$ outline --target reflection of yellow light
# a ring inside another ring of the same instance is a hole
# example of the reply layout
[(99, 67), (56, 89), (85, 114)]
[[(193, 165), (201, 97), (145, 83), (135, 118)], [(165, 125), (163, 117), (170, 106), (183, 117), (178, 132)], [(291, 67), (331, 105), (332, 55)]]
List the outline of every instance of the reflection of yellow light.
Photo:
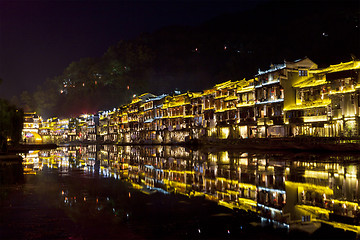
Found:
[(131, 182), (132, 188), (137, 189), (142, 189), (143, 187), (141, 185)]
[(30, 168), (24, 168), (24, 174), (31, 175), (36, 175), (36, 172), (32, 170), (34, 169)]
[(257, 204), (255, 201), (248, 199), (243, 198), (239, 198), (238, 201), (238, 203), (234, 202), (228, 202), (221, 200), (218, 201), (218, 204), (225, 207), (232, 209), (242, 209), (247, 211), (249, 210), (254, 212), (258, 211), (256, 209)]
[(357, 175), (355, 174), (349, 174), (347, 173), (345, 174), (346, 178), (357, 178)]
[(240, 159), (239, 160), (239, 164), (242, 165), (248, 165), (248, 159), (246, 158), (242, 158)]
[(360, 231), (360, 226), (353, 225), (342, 223), (330, 221), (323, 220), (321, 219), (317, 219), (316, 221), (325, 223), (333, 226), (333, 227), (342, 229), (347, 231), (351, 231), (357, 233), (359, 233)]
[(191, 191), (193, 192), (190, 192), (189, 196), (192, 197), (198, 197), (206, 195), (204, 194), (206, 193), (195, 191)]
[[(219, 177), (215, 179), (218, 179), (216, 180), (227, 182), (233, 184), (237, 184), (239, 188), (249, 189), (255, 191), (256, 191), (256, 186), (248, 183), (242, 183), (237, 180), (233, 180), (225, 178)], [(227, 190), (227, 192), (234, 193), (235, 193), (235, 192), (231, 190)]]
[(270, 171), (274, 171), (274, 166), (267, 166), (267, 170)]
[(228, 154), (228, 152), (226, 151), (219, 153), (221, 154), (220, 159), (223, 163), (229, 163), (230, 161)]
[(338, 199), (333, 199), (332, 202), (336, 204), (341, 204), (345, 206), (346, 209), (346, 206), (351, 206), (355, 208), (356, 209), (357, 209), (359, 205), (358, 204), (358, 203), (346, 201), (336, 200)]
[[(355, 116), (346, 116), (348, 117), (344, 117), (344, 120), (355, 120)], [(350, 121), (346, 123), (350, 124), (351, 123), (355, 125), (356, 122), (354, 121)]]
[(232, 209), (234, 208), (234, 204), (229, 203), (221, 200), (219, 200), (218, 203), (219, 205)]
[(314, 206), (304, 205), (296, 205), (296, 209), (297, 208), (307, 211), (316, 215), (325, 214), (327, 216), (328, 216), (330, 212), (331, 211), (323, 208), (322, 208)]
[(215, 196), (210, 194), (206, 194), (205, 192), (205, 199), (215, 201), (216, 201), (219, 199)]
[(319, 171), (305, 170), (305, 172), (304, 177), (307, 178), (307, 177), (311, 178), (328, 179), (329, 173), (324, 171)]
[(210, 128), (210, 133), (216, 133), (216, 128)]
[(191, 185), (189, 184), (187, 184), (180, 182), (175, 181), (167, 180), (164, 179), (164, 183), (169, 186), (174, 187), (182, 188), (191, 187)]
[(353, 165), (349, 165), (351, 166), (348, 166), (346, 171), (347, 173), (346, 172), (346, 177), (355, 178), (357, 177), (357, 167)]
[(214, 154), (209, 154), (209, 160), (213, 162), (216, 162), (217, 160), (217, 156)]

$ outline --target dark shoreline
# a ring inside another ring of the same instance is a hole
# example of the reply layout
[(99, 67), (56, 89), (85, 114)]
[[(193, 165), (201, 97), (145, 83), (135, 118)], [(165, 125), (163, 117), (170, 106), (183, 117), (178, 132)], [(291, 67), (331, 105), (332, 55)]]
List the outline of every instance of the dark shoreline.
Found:
[(14, 145), (9, 145), (7, 151), (8, 154), (23, 153), (25, 153), (32, 150), (36, 150), (51, 149), (55, 149), (59, 146), (56, 144), (18, 144)]
[(196, 150), (201, 149), (224, 150), (240, 150), (263, 151), (281, 151), (304, 152), (360, 152), (360, 138), (351, 138), (335, 137), (331, 138), (319, 137), (287, 137), (285, 138), (258, 138), (236, 139), (216, 139), (212, 138), (194, 139), (183, 142), (160, 143), (154, 142), (126, 143), (100, 143), (103, 144), (115, 144), (119, 146), (150, 146), (154, 145), (171, 146), (181, 146)]
[(272, 151), (282, 151), (305, 152), (360, 152), (360, 139), (331, 138), (311, 137), (296, 137), (294, 138), (264, 138), (242, 139), (225, 139), (221, 140), (217, 139), (215, 140), (209, 139), (202, 141), (201, 139), (198, 144), (204, 147), (220, 149), (239, 150), (244, 149), (249, 150)]
[(309, 152), (360, 152), (360, 138), (345, 138), (339, 137), (335, 138), (315, 137), (288, 137), (286, 138), (262, 138), (240, 139), (214, 139), (212, 138), (194, 139), (184, 142), (179, 142), (161, 143), (152, 141), (148, 141), (128, 143), (92, 141), (83, 141), (69, 142), (57, 144), (25, 144), (9, 145), (8, 150), (6, 154), (25, 153), (32, 150), (55, 149), (62, 146), (93, 145), (106, 145), (129, 146), (180, 146), (192, 149), (192, 150), (205, 149), (222, 151), (220, 150), (228, 150), (232, 151), (239, 150), (262, 151), (268, 151), (272, 152), (277, 151)]

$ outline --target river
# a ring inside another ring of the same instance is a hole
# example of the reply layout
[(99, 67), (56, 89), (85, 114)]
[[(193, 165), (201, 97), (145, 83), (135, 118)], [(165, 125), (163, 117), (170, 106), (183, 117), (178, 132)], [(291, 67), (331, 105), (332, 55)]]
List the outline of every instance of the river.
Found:
[(359, 230), (359, 201), (360, 155), (343, 153), (338, 155), (334, 155), (298, 152), (247, 152), (235, 150), (219, 151), (212, 149), (193, 150), (178, 146), (126, 146), (104, 145), (84, 145), (80, 146), (66, 146), (51, 150), (31, 151), (23, 156), (23, 164), (0, 164), (0, 239), (224, 239), (228, 238), (237, 239), (344, 238), (355, 239)]

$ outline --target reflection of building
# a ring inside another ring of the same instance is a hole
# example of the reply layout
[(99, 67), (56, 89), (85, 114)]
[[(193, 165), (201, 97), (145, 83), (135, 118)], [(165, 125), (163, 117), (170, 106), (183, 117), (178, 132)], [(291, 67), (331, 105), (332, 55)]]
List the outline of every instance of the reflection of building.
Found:
[(262, 159), (264, 161), (259, 161), (260, 159), (258, 159), (257, 170), (257, 180), (258, 182), (257, 187), (258, 195), (257, 202), (261, 212), (261, 215), (269, 219), (276, 221), (280, 223), (288, 223), (288, 219), (286, 219), (287, 216), (283, 210), (287, 202), (287, 195), (285, 189), (285, 164), (280, 165), (279, 163), (273, 165), (269, 163), (267, 159)]
[[(318, 219), (325, 221), (332, 221), (344, 224), (344, 227), (351, 229), (351, 225), (360, 225), (360, 215), (359, 202), (360, 198), (359, 183), (359, 166), (353, 165), (342, 165), (338, 163), (318, 163), (314, 164), (306, 162), (293, 162), (293, 166), (290, 168), (290, 172), (295, 171), (289, 174), (294, 175), (292, 181), (286, 182), (287, 192), (294, 192), (295, 198), (291, 198), (293, 203), (288, 210), (293, 217), (293, 220)], [(302, 169), (301, 179), (298, 176), (297, 169)]]
[[(245, 153), (236, 153), (222, 152), (207, 154), (200, 154), (196, 152), (187, 152), (182, 148), (166, 147), (148, 148), (149, 149), (132, 148), (130, 162), (135, 158), (138, 165), (129, 164), (130, 168), (136, 170), (132, 174), (131, 181), (138, 179), (137, 183), (142, 183), (149, 188), (155, 189), (160, 187), (167, 191), (173, 191), (184, 194), (190, 197), (197, 196), (203, 196), (224, 206), (234, 209), (241, 209), (258, 213), (264, 219), (282, 226), (291, 226), (295, 223), (303, 221), (322, 222), (341, 228), (355, 232), (360, 230), (358, 226), (360, 217), (358, 205), (360, 200), (359, 189), (359, 166), (346, 166), (335, 163), (323, 163), (295, 162), (289, 163), (276, 161), (276, 157), (261, 155), (249, 155)], [(123, 155), (121, 159), (127, 159)]]
[[(35, 169), (40, 170), (46, 165), (51, 168), (59, 168), (63, 171), (67, 171), (72, 167), (77, 167), (89, 172), (130, 182), (134, 188), (142, 190), (146, 194), (157, 192), (167, 193), (171, 192), (180, 194), (190, 197), (202, 197), (229, 208), (245, 211), (260, 216), (264, 222), (273, 223), (281, 227), (293, 227), (318, 223), (325, 223), (352, 232), (360, 232), (360, 190), (359, 186), (360, 174), (360, 167), (357, 156), (326, 156), (327, 162), (321, 162), (320, 156), (310, 155), (302, 157), (292, 161), (284, 161), (284, 155), (278, 154), (257, 154), (241, 152), (232, 152), (224, 151), (211, 153), (187, 150), (183, 147), (171, 146), (155, 146), (139, 147), (104, 145), (98, 150), (94, 144), (86, 146), (59, 149), (55, 150), (35, 152), (28, 155), (25, 165), (28, 170)], [(343, 164), (346, 159), (355, 163)], [(96, 168), (97, 163), (101, 165)]]
[(42, 169), (42, 165), (39, 160), (39, 151), (31, 151), (28, 153), (23, 155), (23, 164), (24, 174), (36, 174), (36, 172)]

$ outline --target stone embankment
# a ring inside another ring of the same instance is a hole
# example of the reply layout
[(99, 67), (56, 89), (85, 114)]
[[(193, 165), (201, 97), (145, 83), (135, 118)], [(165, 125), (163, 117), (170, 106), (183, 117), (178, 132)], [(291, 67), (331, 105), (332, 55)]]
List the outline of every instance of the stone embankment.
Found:
[(183, 141), (172, 140), (167, 142), (155, 140), (143, 140), (130, 142), (94, 141), (79, 141), (57, 144), (26, 144), (7, 147), (9, 152), (26, 152), (30, 150), (53, 149), (58, 146), (91, 145), (102, 145), (111, 144), (122, 146), (135, 146), (158, 145), (174, 145), (183, 146), (195, 149), (201, 148), (205, 149), (222, 150), (245, 150), (268, 151), (289, 151), (336, 152), (360, 152), (360, 138), (356, 138), (334, 137), (330, 138), (324, 137), (295, 137), (273, 138), (256, 138), (236, 139), (232, 138), (226, 139), (221, 139), (209, 137), (193, 138), (188, 137)]
[(50, 149), (54, 149), (58, 147), (57, 144), (17, 144), (15, 145), (9, 145), (7, 149), (7, 152), (10, 153), (23, 153), (27, 152), (31, 150), (37, 150)]
[(21, 165), (22, 158), (21, 156), (13, 154), (10, 154), (0, 153), (0, 165), (6, 165), (16, 163), (20, 163)]
[(199, 139), (187, 139), (181, 142), (175, 141), (164, 143), (156, 141), (143, 141), (131, 143), (112, 143), (119, 145), (176, 145), (185, 146), (191, 148), (204, 148), (216, 150), (233, 150), (280, 151), (293, 151), (332, 152), (356, 152), (360, 151), (360, 138), (353, 138), (335, 137), (331, 138), (319, 137), (297, 137), (275, 138), (257, 138), (235, 139), (220, 139), (208, 137), (204, 137)]
[(222, 149), (237, 149), (256, 150), (279, 151), (312, 151), (323, 152), (328, 151), (335, 152), (339, 151), (344, 152), (352, 152), (360, 151), (360, 139), (354, 138), (333, 138), (311, 137), (291, 137), (287, 138), (261, 138), (239, 139), (214, 139), (208, 138), (200, 139), (198, 144), (204, 147), (215, 148), (219, 150)]

